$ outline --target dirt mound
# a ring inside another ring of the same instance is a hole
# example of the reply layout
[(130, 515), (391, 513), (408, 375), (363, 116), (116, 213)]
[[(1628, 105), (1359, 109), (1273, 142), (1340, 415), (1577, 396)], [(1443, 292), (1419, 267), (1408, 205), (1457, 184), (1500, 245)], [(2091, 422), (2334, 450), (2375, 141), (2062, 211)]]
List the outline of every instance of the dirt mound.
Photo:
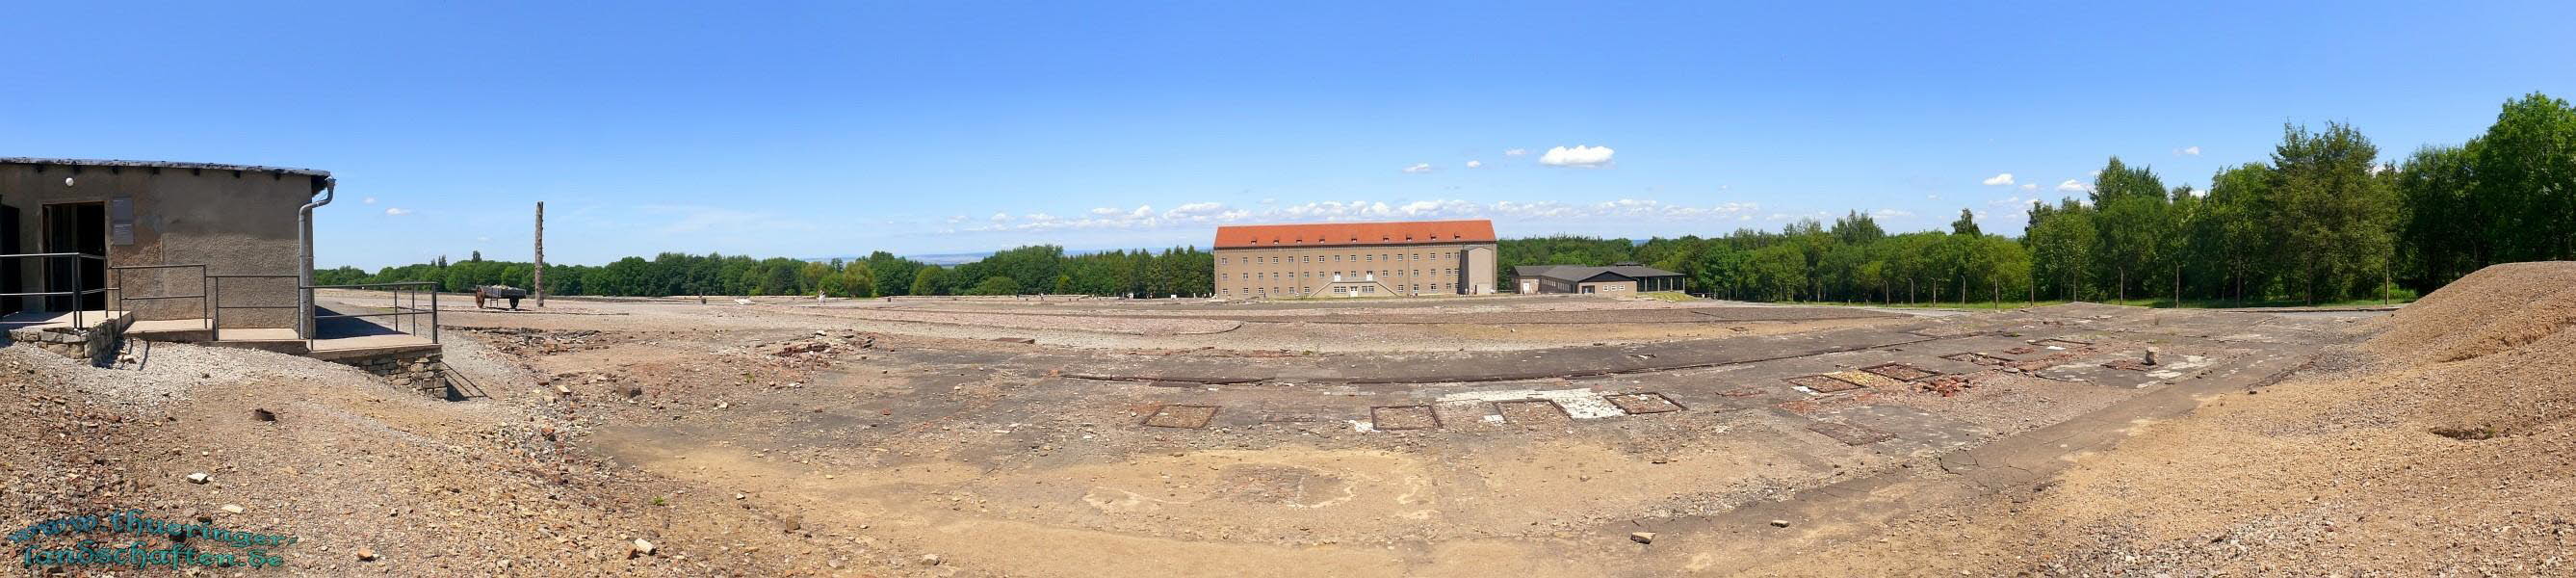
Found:
[(2465, 360), (2512, 349), (2547, 338), (2576, 321), (2576, 262), (2555, 261), (2502, 264), (2484, 268), (2424, 297), (2393, 315), (2390, 330), (2369, 342), (2369, 349), (2393, 359), (2421, 362), (2445, 362)]
[(2491, 266), (2409, 306), (2377, 328), (2385, 331), (2360, 345), (2328, 348), (2286, 381), (2240, 394), (2209, 396), (2187, 417), (2136, 426), (2132, 436), (2048, 479), (1954, 509), (1931, 508), (1890, 523), (1887, 537), (1780, 561), (1747, 574), (1803, 576), (1896, 575), (2147, 575), (2205, 576), (2304, 573), (2351, 575), (2572, 575), (2565, 553), (2576, 526), (2576, 437), (2576, 333), (2563, 329), (2576, 320), (2576, 262), (2544, 262)]

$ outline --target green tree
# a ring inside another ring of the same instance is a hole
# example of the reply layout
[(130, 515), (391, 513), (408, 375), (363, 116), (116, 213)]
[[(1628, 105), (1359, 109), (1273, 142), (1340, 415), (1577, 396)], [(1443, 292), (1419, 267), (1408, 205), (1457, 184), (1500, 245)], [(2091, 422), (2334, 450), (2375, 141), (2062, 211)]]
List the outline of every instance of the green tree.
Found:
[(2034, 200), (2024, 238), (2025, 251), (2030, 254), (2035, 275), (2054, 288), (2052, 293), (2070, 301), (2084, 299), (2083, 291), (2089, 271), (2093, 270), (2093, 252), (2098, 245), (2092, 208), (2067, 198), (2055, 207)]
[(1016, 295), (1020, 293), (1020, 285), (1009, 276), (987, 276), (966, 292), (971, 295)]
[(1963, 208), (1958, 218), (1951, 225), (1953, 235), (1982, 236), (1981, 228), (1976, 224), (1973, 212), (1967, 208)]
[(2479, 223), (2491, 253), (2476, 257), (2483, 264), (2518, 261), (2576, 259), (2576, 110), (2566, 101), (2535, 93), (2506, 103), (2492, 126), (2473, 145), (2475, 183), (2469, 206), (2479, 209), (2469, 220)]
[(2170, 205), (2167, 191), (2160, 179), (2147, 167), (2132, 167), (2113, 156), (2097, 176), (2094, 189), (2091, 193), (2092, 203), (2098, 212), (2095, 222), (2097, 245), (2093, 253), (2100, 255), (2109, 268), (2115, 283), (2112, 293), (2115, 298), (2125, 300), (2135, 272), (2140, 269), (2161, 269), (2170, 221), (2166, 212)]
[(2394, 187), (2401, 200), (2397, 244), (2403, 278), (2420, 291), (2428, 291), (2486, 265), (2485, 258), (2494, 254), (2488, 243), (2492, 240), (2485, 220), (2494, 216), (2476, 205), (2477, 175), (2474, 168), (2482, 143), (2474, 141), (2467, 147), (2425, 147), (2415, 152), (2396, 172)]
[(943, 268), (936, 266), (924, 266), (913, 271), (911, 276), (913, 280), (908, 295), (943, 295), (939, 279), (943, 273)]
[(1801, 287), (1809, 279), (1803, 250), (1796, 245), (1780, 244), (1753, 251), (1747, 265), (1748, 295), (1757, 300), (1791, 300), (1795, 298)]
[(2393, 242), (2394, 198), (2383, 181), (2372, 177), (2377, 148), (2350, 125), (2330, 123), (2324, 131), (2310, 132), (2303, 127), (2285, 126), (2283, 141), (2274, 152), (2272, 190), (2280, 196), (2282, 210), (2274, 215), (2274, 225), (2282, 229), (2285, 253), (2297, 256), (2299, 286), (2306, 301), (2345, 298), (2366, 282), (2375, 283), (2385, 276)]
[(2279, 253), (2281, 245), (2279, 229), (2272, 224), (2278, 203), (2271, 191), (2272, 169), (2263, 163), (2248, 163), (2222, 170), (2212, 177), (2212, 186), (2205, 202), (2206, 215), (2196, 229), (2196, 240), (2207, 244), (2205, 249), (2196, 253), (2219, 270), (2226, 280), (2219, 294), (2243, 301), (2249, 284), (2258, 296), (2268, 290), (2270, 277), (2262, 272), (2275, 270), (2288, 259)]

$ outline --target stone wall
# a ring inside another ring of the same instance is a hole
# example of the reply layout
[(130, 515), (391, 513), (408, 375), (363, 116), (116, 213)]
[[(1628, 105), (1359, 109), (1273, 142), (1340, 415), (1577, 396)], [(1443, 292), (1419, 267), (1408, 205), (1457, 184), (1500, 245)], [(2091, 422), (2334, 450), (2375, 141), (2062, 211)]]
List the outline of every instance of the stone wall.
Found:
[(131, 319), (122, 317), (113, 320), (102, 322), (87, 329), (60, 327), (37, 329), (29, 328), (13, 329), (8, 332), (8, 338), (17, 344), (39, 347), (47, 351), (69, 358), (103, 364), (111, 361), (117, 350), (121, 330)]
[(448, 385), (443, 373), (442, 354), (436, 351), (410, 351), (371, 356), (340, 359), (335, 362), (357, 367), (376, 375), (385, 377), (394, 384), (408, 389), (421, 390), (444, 388)]

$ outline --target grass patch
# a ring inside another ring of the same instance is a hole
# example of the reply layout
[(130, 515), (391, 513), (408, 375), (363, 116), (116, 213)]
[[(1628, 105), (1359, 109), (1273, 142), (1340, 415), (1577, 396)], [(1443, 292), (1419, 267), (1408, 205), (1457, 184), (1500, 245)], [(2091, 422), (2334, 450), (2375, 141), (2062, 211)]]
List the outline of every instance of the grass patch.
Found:
[(1641, 297), (1676, 302), (1697, 300), (1697, 298), (1682, 292), (1674, 291), (1654, 291), (1652, 292), (1642, 292), (1637, 295)]

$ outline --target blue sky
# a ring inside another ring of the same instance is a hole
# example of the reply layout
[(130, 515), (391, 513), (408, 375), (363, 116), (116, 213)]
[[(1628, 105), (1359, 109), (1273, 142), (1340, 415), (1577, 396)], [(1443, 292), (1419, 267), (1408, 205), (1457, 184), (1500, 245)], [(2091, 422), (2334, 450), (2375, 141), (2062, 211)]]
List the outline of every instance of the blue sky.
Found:
[(2576, 2), (2325, 3), (2253, 8), (2225, 3), (1850, 3), (1001, 3), (623, 4), (581, 8), (544, 3), (22, 3), (0, 21), (0, 49), (15, 65), (0, 77), (0, 156), (148, 159), (292, 166), (334, 171), (343, 195), (319, 220), (320, 264), (376, 267), (480, 250), (489, 258), (527, 259), (531, 201), (548, 200), (550, 261), (583, 264), (666, 251), (793, 256), (974, 252), (1040, 242), (1085, 249), (1205, 244), (1220, 222), (1492, 217), (1503, 236), (1715, 234), (1859, 208), (1899, 231), (1944, 226), (1962, 207), (1985, 213), (1988, 231), (2018, 232), (2021, 200), (2066, 196), (2110, 155), (2154, 166), (2172, 184), (2202, 184), (2221, 166), (2264, 159), (2284, 123), (2352, 122), (2393, 158), (2424, 144), (2462, 142), (2484, 129), (2503, 100), (2536, 90), (2576, 98)]

